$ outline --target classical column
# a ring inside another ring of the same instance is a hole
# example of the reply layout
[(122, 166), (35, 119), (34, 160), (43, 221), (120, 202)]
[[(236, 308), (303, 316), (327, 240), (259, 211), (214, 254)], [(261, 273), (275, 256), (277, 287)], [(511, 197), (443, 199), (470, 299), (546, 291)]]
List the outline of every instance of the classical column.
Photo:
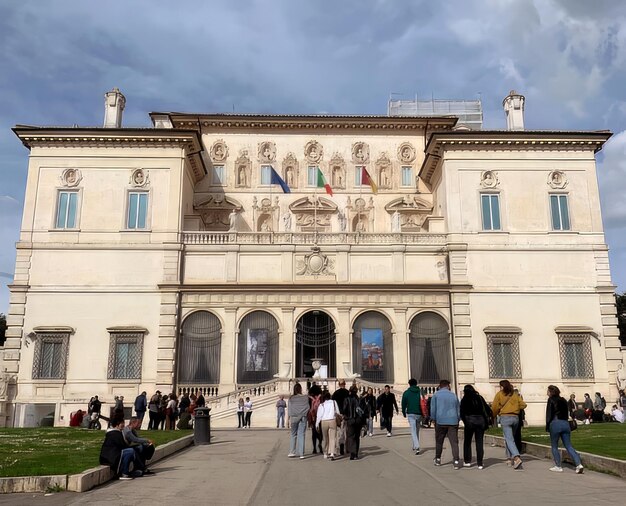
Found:
[(408, 341), (409, 337), (406, 318), (407, 314), (407, 308), (394, 308), (395, 316), (395, 332), (393, 336), (394, 385), (404, 385), (409, 379), (411, 374), (409, 365), (410, 363), (410, 353)]
[(343, 378), (346, 376), (344, 368), (344, 364), (350, 364), (350, 370), (354, 371), (354, 364), (352, 364), (352, 344), (351, 333), (352, 331), (350, 323), (351, 317), (351, 307), (337, 307), (338, 319), (336, 331), (336, 373), (338, 378)]
[(220, 392), (225, 393), (235, 389), (236, 381), (236, 370), (237, 334), (237, 307), (226, 307), (224, 310), (224, 327), (222, 331), (220, 362)]
[(295, 377), (294, 357), (295, 336), (294, 307), (282, 307), (282, 332), (279, 337), (279, 364), (278, 377), (283, 378), (291, 378)]

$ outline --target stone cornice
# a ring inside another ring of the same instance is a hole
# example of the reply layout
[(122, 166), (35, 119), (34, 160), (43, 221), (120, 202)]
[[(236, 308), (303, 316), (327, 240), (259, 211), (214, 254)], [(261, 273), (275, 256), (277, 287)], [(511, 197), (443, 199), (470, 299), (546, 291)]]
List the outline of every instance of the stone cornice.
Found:
[(591, 150), (595, 153), (601, 149), (603, 145), (613, 134), (609, 131), (462, 131), (454, 131), (450, 132), (434, 132), (430, 138), (425, 150), (425, 159), (417, 174), (429, 185), (443, 155), (446, 150), (460, 149), (478, 151), (547, 151), (552, 150), (583, 151)]
[(12, 129), (28, 150), (34, 147), (50, 148), (55, 147), (74, 148), (78, 147), (99, 148), (164, 148), (177, 147), (183, 149), (196, 182), (202, 179), (207, 172), (202, 158), (200, 154), (203, 150), (203, 146), (197, 130), (140, 128), (79, 128), (57, 127), (38, 127), (18, 125)]
[(167, 115), (175, 128), (191, 129), (232, 130), (303, 130), (328, 131), (332, 133), (337, 133), (344, 131), (406, 132), (417, 131), (450, 131), (458, 121), (457, 117), (450, 116), (444, 117), (411, 117), (365, 116), (321, 115), (277, 115), (235, 114), (198, 114), (176, 113), (150, 113), (151, 117)]

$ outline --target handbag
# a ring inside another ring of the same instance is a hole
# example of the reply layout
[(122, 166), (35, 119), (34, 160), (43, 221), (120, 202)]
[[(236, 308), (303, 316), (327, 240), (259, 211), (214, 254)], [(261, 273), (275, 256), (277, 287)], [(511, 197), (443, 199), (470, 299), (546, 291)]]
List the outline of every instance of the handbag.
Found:
[(334, 402), (335, 412), (335, 419), (337, 426), (341, 426), (341, 425), (343, 421), (343, 416), (339, 413), (339, 409), (337, 404), (336, 401), (332, 401)]
[(577, 425), (578, 425), (576, 420), (575, 419), (572, 419), (568, 420), (570, 431), (573, 431), (577, 429)]

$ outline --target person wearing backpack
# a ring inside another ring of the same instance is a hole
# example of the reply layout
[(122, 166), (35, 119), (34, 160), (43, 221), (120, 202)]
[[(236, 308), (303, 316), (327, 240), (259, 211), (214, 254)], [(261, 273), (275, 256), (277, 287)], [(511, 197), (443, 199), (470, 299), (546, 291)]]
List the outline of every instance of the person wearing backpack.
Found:
[(403, 416), (408, 419), (411, 431), (412, 443), (412, 451), (414, 451), (416, 456), (420, 454), (419, 432), (422, 415), (421, 396), (421, 391), (417, 384), (417, 379), (411, 378), (408, 383), (410, 387), (402, 394), (401, 407)]
[(476, 453), (478, 469), (480, 470), (484, 469), (483, 463), (484, 451), (484, 443), (483, 445), (484, 433), (489, 425), (489, 419), (490, 409), (483, 397), (476, 391), (472, 385), (466, 385), (463, 390), (464, 394), (460, 402), (460, 417), (464, 424), (464, 432), (463, 453), (464, 467), (471, 467), (472, 456), (471, 445), (473, 436), (475, 439)]
[(361, 429), (366, 422), (366, 413), (364, 408), (359, 401), (358, 394), (358, 389), (356, 385), (352, 385), (349, 390), (349, 396), (344, 400), (343, 413), (346, 423), (346, 450), (350, 455), (350, 460), (357, 460), (360, 447), (360, 433)]

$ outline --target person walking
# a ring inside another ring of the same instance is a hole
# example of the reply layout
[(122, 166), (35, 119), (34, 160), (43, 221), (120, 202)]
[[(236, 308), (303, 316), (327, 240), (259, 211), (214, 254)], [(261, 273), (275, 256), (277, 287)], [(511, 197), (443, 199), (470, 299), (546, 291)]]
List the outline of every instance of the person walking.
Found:
[(416, 456), (420, 454), (419, 432), (422, 415), (421, 400), (421, 391), (417, 384), (417, 379), (411, 378), (408, 383), (409, 384), (409, 388), (403, 392), (401, 403), (402, 413), (405, 418), (407, 418), (410, 426), (412, 441), (412, 451), (414, 451)]
[(518, 394), (515, 393), (512, 384), (507, 380), (501, 380), (499, 384), (500, 386), (500, 391), (496, 393), (492, 405), (492, 411), (494, 417), (500, 416), (500, 421), (502, 428), (505, 441), (505, 451), (507, 459), (507, 465), (512, 465), (514, 469), (518, 469), (522, 465), (522, 461), (519, 450), (516, 445), (514, 439), (514, 434), (517, 428), (520, 410), (525, 409), (527, 405)]
[(312, 435), (313, 454), (317, 454), (319, 449), (319, 453), (323, 453), (322, 443), (323, 443), (321, 430), (319, 432), (316, 424), (317, 412), (319, 406), (322, 401), (322, 390), (320, 386), (313, 383), (309, 389), (308, 394), (310, 402), (310, 408), (308, 416), (308, 422)]
[(471, 467), (472, 455), (471, 443), (473, 438), (475, 438), (477, 465), (479, 470), (484, 469), (483, 456), (484, 458), (484, 432), (488, 427), (490, 409), (483, 397), (476, 391), (472, 385), (466, 385), (464, 388), (464, 395), (460, 402), (460, 417), (464, 424), (464, 432), (463, 453), (464, 467)]
[(567, 402), (568, 406), (568, 410), (570, 418), (575, 419), (575, 415), (577, 410), (577, 406), (574, 393), (572, 393), (569, 398)]
[(339, 409), (336, 402), (332, 400), (330, 392), (326, 390), (322, 394), (322, 401), (319, 406), (317, 412), (316, 425), (322, 436), (324, 444), (323, 454), (325, 459), (329, 458), (335, 460), (335, 443), (337, 425), (336, 418), (339, 413)]
[(175, 430), (176, 420), (178, 413), (178, 401), (177, 396), (173, 393), (171, 393), (167, 404), (166, 411), (167, 420), (166, 421), (166, 430)]
[(585, 392), (584, 397), (584, 401), (583, 406), (585, 417), (586, 417), (585, 424), (590, 424), (593, 416), (593, 412), (594, 406), (589, 394)]
[[(342, 415), (343, 415), (343, 409), (345, 401), (349, 394), (348, 390), (346, 388), (346, 383), (344, 379), (340, 379), (338, 384), (339, 386), (332, 395), (332, 399), (336, 402)], [(346, 423), (344, 415), (341, 425), (337, 427), (336, 443), (338, 444), (340, 455), (344, 455), (345, 451)]]
[(251, 426), (251, 418), (253, 409), (253, 405), (249, 397), (245, 397), (244, 408), (245, 417), (244, 422), (244, 428), (250, 428)]
[(548, 470), (555, 472), (563, 472), (561, 465), (561, 454), (558, 447), (559, 439), (561, 439), (567, 451), (575, 463), (575, 473), (582, 474), (584, 470), (580, 457), (571, 444), (571, 429), (568, 420), (568, 409), (566, 400), (560, 394), (559, 388), (551, 384), (547, 389), (548, 400), (546, 407), (546, 431), (550, 433), (551, 448), (555, 465)]
[(367, 391), (363, 397), (363, 401), (365, 405), (366, 409), (367, 421), (366, 427), (367, 431), (367, 435), (371, 437), (373, 436), (374, 420), (376, 416), (376, 399), (373, 393), (373, 387), (368, 387)]
[[(514, 438), (515, 444), (521, 454), (523, 453), (522, 444), (522, 430), (524, 425), (525, 417), (525, 410), (521, 409), (518, 415), (518, 424), (516, 429), (514, 433)], [(523, 396), (520, 394), (518, 389), (514, 389), (514, 393), (518, 395), (523, 401)]]
[(301, 383), (295, 383), (293, 390), (293, 395), (290, 397), (288, 405), (288, 414), (290, 422), (291, 431), (290, 436), (290, 449), (288, 457), (294, 457), (298, 456), (304, 460), (306, 426), (308, 413), (310, 408), (308, 396), (303, 394)]
[(387, 432), (387, 437), (392, 437), (392, 420), (395, 408), (395, 414), (400, 414), (395, 396), (395, 394), (390, 391), (390, 385), (385, 385), (383, 393), (378, 397), (377, 404), (377, 408), (381, 416), (381, 423)]
[(435, 424), (435, 435), (436, 443), (434, 463), (435, 466), (440, 466), (444, 440), (447, 437), (449, 441), (453, 457), (453, 465), (454, 469), (460, 469), (458, 438), (458, 429), (460, 417), (460, 407), (458, 398), (450, 389), (450, 381), (441, 379), (438, 391), (432, 396), (430, 417)]
[(140, 428), (147, 409), (147, 394), (144, 390), (142, 393), (137, 396), (134, 402), (134, 406), (135, 412), (136, 417), (139, 422), (139, 426)]
[(279, 399), (276, 404), (277, 413), (277, 417), (276, 428), (285, 428), (285, 413), (287, 405), (286, 401), (284, 399), (284, 395), (280, 395)]
[(237, 412), (238, 422), (238, 428), (240, 428), (245, 427), (245, 423), (244, 404), (244, 400), (241, 396), (238, 400)]
[(358, 460), (359, 456), (360, 442), (360, 431), (365, 422), (365, 411), (360, 404), (358, 396), (358, 389), (356, 385), (352, 385), (349, 390), (349, 396), (344, 400), (343, 415), (346, 420), (346, 452), (350, 454), (350, 460)]

